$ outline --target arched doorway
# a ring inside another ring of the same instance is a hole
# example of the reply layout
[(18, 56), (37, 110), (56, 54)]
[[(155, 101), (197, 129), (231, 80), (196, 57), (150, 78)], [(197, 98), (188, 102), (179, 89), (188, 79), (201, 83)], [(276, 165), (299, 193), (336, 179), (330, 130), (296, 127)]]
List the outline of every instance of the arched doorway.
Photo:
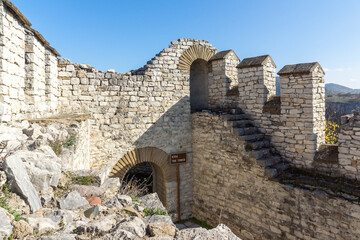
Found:
[(208, 98), (209, 94), (208, 85), (208, 62), (202, 59), (197, 59), (191, 64), (190, 71), (190, 100), (191, 110), (194, 111), (200, 111), (208, 108)]
[(153, 147), (147, 147), (143, 148), (136, 149), (125, 154), (115, 165), (110, 173), (109, 177), (119, 177), (122, 182), (127, 173), (135, 168), (140, 164), (147, 163), (151, 166), (152, 174), (153, 178), (152, 191), (157, 193), (164, 206), (168, 208), (168, 199), (167, 195), (168, 191), (168, 183), (175, 182), (176, 180), (176, 167), (170, 165), (169, 159), (169, 155), (165, 152), (157, 148)]

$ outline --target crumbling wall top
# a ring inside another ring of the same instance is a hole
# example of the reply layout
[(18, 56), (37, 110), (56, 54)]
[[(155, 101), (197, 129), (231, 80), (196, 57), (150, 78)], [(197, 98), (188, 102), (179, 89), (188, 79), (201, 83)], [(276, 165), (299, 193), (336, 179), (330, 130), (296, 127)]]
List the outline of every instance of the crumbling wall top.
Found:
[(31, 23), (22, 13), (13, 3), (8, 0), (1, 0), (9, 11), (14, 14), (14, 15), (20, 22), (24, 24), (25, 28), (26, 28), (30, 31), (38, 38), (41, 43), (45, 45), (45, 47), (49, 49), (53, 54), (60, 57), (61, 56), (55, 48), (51, 47), (49, 43), (43, 36), (43, 35), (33, 28), (31, 27), (32, 25)]

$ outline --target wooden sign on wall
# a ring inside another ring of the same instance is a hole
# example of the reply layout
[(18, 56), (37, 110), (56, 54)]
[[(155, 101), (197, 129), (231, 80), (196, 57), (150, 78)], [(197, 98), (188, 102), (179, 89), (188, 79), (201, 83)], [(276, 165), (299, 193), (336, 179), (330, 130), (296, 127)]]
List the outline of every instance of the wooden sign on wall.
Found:
[(176, 154), (171, 154), (170, 157), (170, 164), (181, 164), (186, 163), (186, 153), (174, 153)]

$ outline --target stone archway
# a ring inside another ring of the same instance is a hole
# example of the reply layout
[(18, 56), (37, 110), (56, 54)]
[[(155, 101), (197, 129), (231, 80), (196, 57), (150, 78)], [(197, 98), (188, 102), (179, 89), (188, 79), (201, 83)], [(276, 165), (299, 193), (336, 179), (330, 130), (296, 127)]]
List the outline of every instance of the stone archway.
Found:
[(122, 181), (128, 171), (138, 164), (145, 162), (150, 163), (152, 167), (154, 176), (153, 185), (154, 192), (158, 193), (160, 199), (166, 208), (168, 205), (167, 192), (168, 187), (168, 183), (172, 182), (176, 182), (176, 167), (171, 165), (169, 161), (169, 155), (165, 152), (160, 149), (153, 147), (145, 147), (136, 149), (125, 154), (115, 165), (109, 175), (109, 177), (118, 177)]
[(200, 111), (208, 108), (209, 95), (208, 82), (208, 62), (202, 59), (197, 59), (191, 64), (190, 71), (190, 100), (191, 110), (194, 111)]
[(194, 45), (184, 51), (182, 55), (179, 59), (178, 69), (181, 70), (190, 70), (190, 68), (193, 62), (198, 59), (202, 59), (206, 61), (207, 61), (217, 52), (214, 50), (212, 50), (204, 46), (198, 45)]

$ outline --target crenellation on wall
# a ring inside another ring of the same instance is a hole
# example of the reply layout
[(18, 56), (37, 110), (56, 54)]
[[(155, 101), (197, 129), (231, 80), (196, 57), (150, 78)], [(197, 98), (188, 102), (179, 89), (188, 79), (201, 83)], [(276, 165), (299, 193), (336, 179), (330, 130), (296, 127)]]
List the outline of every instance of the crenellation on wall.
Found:
[(241, 62), (233, 50), (228, 50), (217, 53), (209, 59), (210, 69), (211, 69), (208, 74), (209, 88), (209, 104), (210, 108), (214, 109), (229, 108), (236, 108), (238, 104), (237, 94), (229, 94), (230, 91), (235, 88), (238, 84), (237, 75), (237, 71), (236, 66)]
[(243, 59), (237, 67), (238, 68), (239, 98), (240, 106), (243, 110), (250, 114), (258, 124), (261, 124), (261, 118), (263, 113), (263, 109), (266, 102), (276, 95), (276, 91), (275, 70), (276, 66), (272, 59), (269, 55), (265, 55), (261, 56)]
[[(184, 38), (174, 41), (141, 68), (124, 73), (100, 71), (87, 64), (76, 64), (67, 59), (57, 59), (58, 53), (49, 44), (40, 33), (33, 29), (27, 19), (8, 1), (0, 0), (0, 86), (0, 119), (5, 123), (49, 116), (86, 115), (90, 118), (79, 122), (79, 148), (75, 154), (73, 163), (68, 163), (69, 168), (81, 168), (104, 169), (112, 174), (119, 160), (141, 149), (155, 149), (163, 154), (163, 166), (154, 165), (158, 173), (166, 169), (174, 170), (167, 158), (170, 154), (182, 152), (187, 153), (187, 163), (180, 165), (181, 219), (195, 216), (212, 224), (224, 222), (245, 239), (263, 238), (270, 239), (330, 239), (340, 235), (347, 239), (359, 235), (359, 208), (357, 203), (350, 202), (272, 181), (289, 164), (296, 168), (305, 169), (328, 175), (359, 180), (360, 156), (358, 149), (360, 141), (360, 118), (358, 112), (346, 118), (339, 139), (339, 147), (324, 145), (325, 115), (324, 71), (318, 63), (287, 65), (279, 72), (281, 85), (281, 97), (276, 97), (275, 64), (269, 55), (240, 60), (233, 50), (219, 52), (208, 41)], [(172, 180), (160, 185), (170, 213), (177, 215), (177, 183)], [(194, 109), (190, 98), (193, 81), (198, 81), (203, 80), (198, 86), (198, 93), (207, 100), (199, 109)], [(321, 217), (324, 212), (330, 213), (326, 221)], [(227, 115), (237, 115), (230, 122)], [(166, 177), (158, 174), (158, 179), (165, 181)], [(336, 221), (337, 216), (345, 221)]]
[(285, 158), (293, 165), (300, 168), (312, 168), (315, 155), (319, 147), (325, 143), (325, 99), (324, 72), (318, 63), (306, 63), (308, 64), (287, 65), (279, 71), (281, 87), (281, 120), (282, 124), (280, 130), (284, 138), (284, 147), (280, 149)]
[(272, 181), (263, 176), (263, 169), (253, 162), (246, 153), (242, 139), (232, 133), (225, 118), (215, 114), (203, 112), (192, 114), (193, 130), (194, 191), (194, 215), (200, 220), (214, 226), (220, 223), (225, 223), (230, 229), (244, 240), (251, 239), (355, 239), (360, 237), (358, 229), (360, 222), (360, 207), (358, 202), (330, 195), (331, 191), (324, 188), (317, 189), (318, 182), (311, 183), (308, 178), (304, 189), (295, 185), (281, 183), (280, 181)]
[(351, 115), (347, 115), (342, 117), (342, 122), (341, 129), (339, 135), (338, 146), (339, 157), (340, 173), (345, 176), (352, 179), (360, 180), (360, 152), (359, 148), (360, 144), (360, 113), (354, 110)]

